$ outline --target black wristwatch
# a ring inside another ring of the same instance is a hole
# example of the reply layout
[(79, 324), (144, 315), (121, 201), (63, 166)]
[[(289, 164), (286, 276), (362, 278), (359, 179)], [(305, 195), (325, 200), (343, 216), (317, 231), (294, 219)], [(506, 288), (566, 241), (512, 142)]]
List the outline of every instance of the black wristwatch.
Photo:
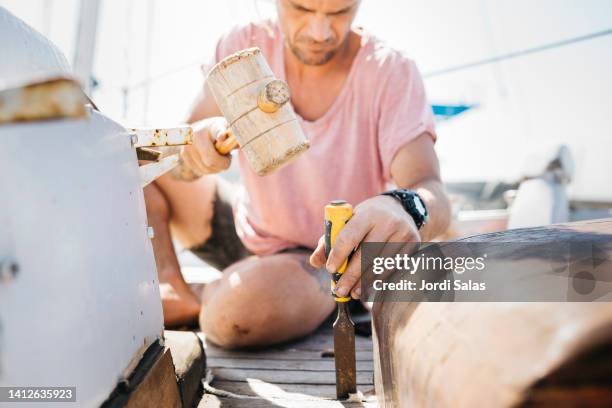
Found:
[(421, 229), (422, 226), (428, 222), (428, 212), (424, 202), (420, 196), (416, 192), (406, 189), (397, 189), (382, 193), (382, 195), (387, 195), (393, 197), (398, 200), (406, 211), (413, 219), (418, 229)]

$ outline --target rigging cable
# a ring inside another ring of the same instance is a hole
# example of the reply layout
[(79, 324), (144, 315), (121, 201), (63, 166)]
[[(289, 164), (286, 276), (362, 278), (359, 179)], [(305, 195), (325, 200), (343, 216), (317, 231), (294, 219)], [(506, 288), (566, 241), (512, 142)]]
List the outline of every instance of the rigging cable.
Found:
[(596, 32), (589, 34), (568, 39), (521, 50), (499, 55), (492, 57), (455, 66), (429, 72), (423, 75), (424, 78), (429, 78), (465, 70), (489, 64), (503, 61), (541, 52), (570, 45), (576, 43), (610, 35), (612, 34), (612, 28), (605, 30)]

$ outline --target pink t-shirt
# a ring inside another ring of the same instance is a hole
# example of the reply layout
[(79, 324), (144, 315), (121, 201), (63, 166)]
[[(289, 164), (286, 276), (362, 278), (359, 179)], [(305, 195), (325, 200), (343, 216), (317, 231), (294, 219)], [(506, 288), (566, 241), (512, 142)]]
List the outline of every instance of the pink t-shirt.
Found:
[[(246, 247), (255, 254), (264, 255), (299, 246), (314, 248), (323, 232), (324, 207), (330, 200), (341, 199), (355, 205), (384, 191), (387, 183), (391, 182), (390, 167), (393, 158), (400, 148), (424, 132), (428, 132), (435, 139), (433, 113), (427, 102), (422, 80), (415, 63), (404, 55), (364, 32), (360, 47), (342, 90), (328, 111), (316, 121), (298, 119), (311, 146), (309, 150), (286, 166), (264, 177), (257, 176), (250, 167), (243, 153), (238, 153), (243, 188), (234, 206), (236, 230)], [(235, 28), (220, 39), (217, 45), (215, 57), (217, 61), (241, 49), (256, 46), (260, 48), (276, 77), (286, 81), (281, 32), (276, 22), (266, 21)]]

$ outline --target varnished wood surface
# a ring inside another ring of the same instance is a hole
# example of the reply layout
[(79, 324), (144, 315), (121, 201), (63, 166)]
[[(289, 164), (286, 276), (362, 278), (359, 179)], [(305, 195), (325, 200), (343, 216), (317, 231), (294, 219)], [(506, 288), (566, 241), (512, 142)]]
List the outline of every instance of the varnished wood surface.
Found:
[[(555, 406), (612, 406), (612, 369), (607, 356), (612, 355), (612, 302), (537, 302), (439, 303), (381, 302), (374, 305), (373, 313), (374, 329), (376, 390), (380, 405), (386, 407), (409, 406), (463, 407)], [(612, 233), (612, 219), (608, 219), (505, 231), (466, 238), (462, 242), (563, 242), (578, 241), (609, 244)], [(551, 264), (544, 258), (533, 257), (524, 265), (531, 274), (547, 273)], [(603, 246), (607, 260), (612, 259), (612, 251)], [(506, 250), (511, 256), (514, 247), (510, 244)], [(596, 348), (598, 357), (591, 357)]]

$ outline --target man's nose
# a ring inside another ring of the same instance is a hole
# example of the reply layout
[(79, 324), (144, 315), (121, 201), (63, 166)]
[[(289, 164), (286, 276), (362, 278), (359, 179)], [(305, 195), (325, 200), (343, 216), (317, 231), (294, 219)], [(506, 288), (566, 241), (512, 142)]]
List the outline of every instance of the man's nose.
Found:
[(331, 24), (329, 17), (324, 14), (314, 14), (308, 24), (308, 35), (315, 41), (320, 42), (324, 42), (328, 40), (332, 35)]

